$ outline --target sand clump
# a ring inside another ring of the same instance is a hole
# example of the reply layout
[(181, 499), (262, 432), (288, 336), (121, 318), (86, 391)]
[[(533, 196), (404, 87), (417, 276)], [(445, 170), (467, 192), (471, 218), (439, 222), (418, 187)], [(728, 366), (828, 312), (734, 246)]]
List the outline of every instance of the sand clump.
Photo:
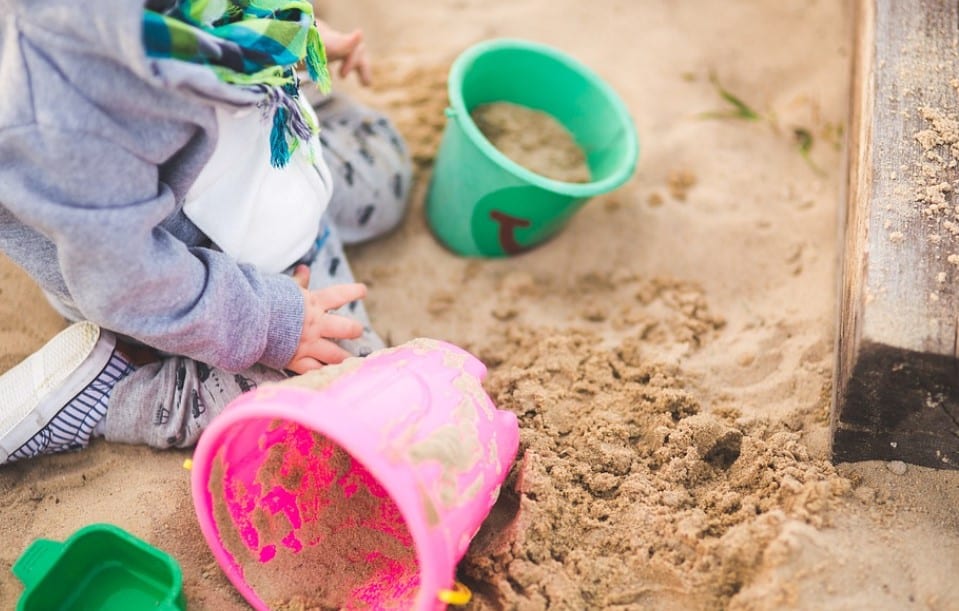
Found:
[(925, 217), (941, 217), (946, 225), (946, 229), (953, 235), (959, 234), (959, 212), (948, 201), (953, 190), (959, 163), (959, 120), (939, 109), (925, 107), (919, 110), (919, 114), (929, 127), (916, 133), (914, 137), (921, 147), (923, 152), (917, 174), (920, 183), (914, 197), (921, 205), (921, 211)]
[(667, 184), (670, 195), (676, 200), (681, 201), (686, 201), (688, 192), (697, 182), (696, 176), (690, 169), (675, 169), (670, 171), (667, 177)]
[(564, 182), (583, 183), (590, 181), (590, 175), (583, 151), (575, 142), (571, 134), (554, 118), (546, 113), (515, 104), (503, 102), (496, 102), (475, 107), (470, 114), (479, 129), (495, 148), (520, 165), (540, 175)]
[[(914, 174), (916, 187), (913, 197), (923, 218), (935, 221), (936, 230), (928, 233), (926, 239), (935, 244), (941, 243), (943, 239), (953, 240), (959, 236), (959, 208), (952, 202), (959, 169), (959, 121), (955, 116), (940, 109), (925, 107), (917, 111), (927, 126), (913, 136), (922, 148), (922, 155)], [(946, 254), (947, 262), (959, 268), (959, 253), (951, 252)], [(894, 241), (901, 241), (905, 237), (900, 233), (892, 232), (889, 237)]]
[(479, 534), (464, 562), (461, 574), (483, 599), (478, 608), (559, 609), (654, 607), (679, 598), (695, 608), (724, 608), (759, 569), (764, 551), (790, 520), (823, 527), (829, 510), (851, 487), (827, 461), (813, 458), (796, 433), (780, 423), (741, 416), (737, 409), (706, 410), (676, 369), (643, 357), (640, 337), (627, 337), (613, 349), (602, 349), (600, 339), (592, 334), (517, 327), (481, 352), (485, 361), (496, 364), (487, 383), (495, 403), (516, 412), (521, 422), (521, 456), (492, 519), (501, 532)]

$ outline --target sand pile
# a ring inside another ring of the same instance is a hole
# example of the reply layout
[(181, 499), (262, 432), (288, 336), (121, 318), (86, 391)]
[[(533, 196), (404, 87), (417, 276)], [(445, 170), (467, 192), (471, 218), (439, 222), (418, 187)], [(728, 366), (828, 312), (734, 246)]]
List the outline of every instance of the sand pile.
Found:
[(707, 414), (678, 370), (643, 356), (641, 335), (629, 336), (609, 351), (595, 334), (516, 328), (481, 354), (497, 366), (488, 384), (495, 402), (520, 414), (523, 454), (493, 524), (510, 526), (496, 533), (492, 527), (480, 535), (463, 566), (463, 576), (488, 602), (478, 608), (564, 609), (677, 606), (677, 590), (686, 608), (721, 608), (759, 571), (764, 551), (791, 518), (821, 527), (837, 498), (851, 488), (829, 463), (813, 458), (798, 434), (782, 424), (744, 416), (735, 408)]

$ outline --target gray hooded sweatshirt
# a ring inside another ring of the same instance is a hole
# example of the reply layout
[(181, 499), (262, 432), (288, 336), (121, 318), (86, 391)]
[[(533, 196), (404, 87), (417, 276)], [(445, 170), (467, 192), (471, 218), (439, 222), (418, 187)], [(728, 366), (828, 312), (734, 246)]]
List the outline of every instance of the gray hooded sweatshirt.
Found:
[(259, 100), (251, 93), (222, 83), (204, 66), (146, 57), (141, 40), (143, 0), (0, 0), (0, 195), (0, 248), (38, 282), (55, 306), (70, 318), (87, 320), (166, 352), (183, 355), (225, 370), (240, 371), (258, 362), (279, 369), (291, 360), (301, 333), (304, 307), (301, 292), (291, 277), (264, 273), (220, 253), (182, 212), (185, 195), (214, 149), (217, 131), (213, 105), (250, 106)]

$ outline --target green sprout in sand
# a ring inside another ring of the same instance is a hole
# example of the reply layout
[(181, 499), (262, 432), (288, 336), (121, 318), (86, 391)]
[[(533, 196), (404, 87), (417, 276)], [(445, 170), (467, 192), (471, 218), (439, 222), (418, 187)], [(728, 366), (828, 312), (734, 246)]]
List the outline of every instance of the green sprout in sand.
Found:
[(800, 154), (808, 164), (817, 174), (822, 175), (826, 173), (816, 165), (811, 156), (811, 151), (814, 140), (812, 133), (808, 129), (801, 127), (793, 128), (793, 134), (795, 138)]
[[(710, 72), (710, 81), (716, 89), (720, 96), (730, 107), (725, 109), (701, 113), (697, 116), (702, 119), (730, 119), (750, 121), (769, 121), (776, 129), (776, 122), (774, 118), (766, 117), (751, 107), (738, 96), (723, 87), (715, 73)], [(814, 142), (814, 137), (811, 131), (804, 127), (795, 127), (792, 132), (800, 154), (807, 163), (817, 174), (822, 175), (826, 172), (816, 165), (811, 156), (811, 152)]]
[(719, 82), (715, 73), (710, 73), (710, 81), (716, 88), (721, 97), (732, 107), (725, 110), (704, 112), (699, 115), (700, 118), (707, 119), (739, 119), (751, 121), (756, 121), (762, 119), (762, 115), (749, 106), (739, 97), (735, 95), (723, 87)]

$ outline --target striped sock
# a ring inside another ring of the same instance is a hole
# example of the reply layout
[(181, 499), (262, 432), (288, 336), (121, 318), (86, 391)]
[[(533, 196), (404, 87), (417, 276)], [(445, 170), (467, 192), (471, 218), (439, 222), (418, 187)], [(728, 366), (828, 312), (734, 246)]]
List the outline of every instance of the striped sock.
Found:
[(105, 417), (110, 395), (115, 385), (136, 368), (119, 353), (115, 349), (110, 359), (95, 379), (61, 408), (46, 426), (10, 455), (7, 462), (10, 462), (39, 455), (79, 449), (87, 446), (96, 427)]

